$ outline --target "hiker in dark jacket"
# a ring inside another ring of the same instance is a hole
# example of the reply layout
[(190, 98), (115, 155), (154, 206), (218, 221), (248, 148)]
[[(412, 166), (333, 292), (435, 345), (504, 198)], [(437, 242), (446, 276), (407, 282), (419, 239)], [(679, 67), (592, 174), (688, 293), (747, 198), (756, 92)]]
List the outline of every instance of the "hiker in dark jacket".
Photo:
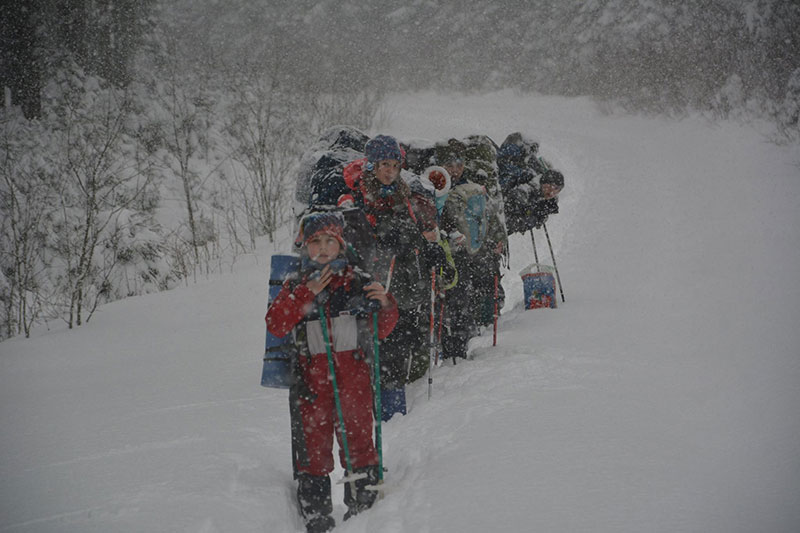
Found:
[(430, 270), (445, 259), (438, 244), (431, 243), (423, 236), (421, 224), (413, 205), (411, 187), (400, 176), (403, 154), (397, 140), (390, 136), (378, 135), (369, 141), (365, 148), (365, 158), (350, 163), (344, 170), (344, 180), (353, 193), (354, 205), (362, 206), (375, 231), (377, 239), (377, 261), (373, 270), (374, 276), (388, 285), (388, 290), (397, 299), (399, 310), (399, 321), (392, 334), (382, 343), (380, 352), (381, 364), (382, 418), (387, 421), (395, 412), (405, 414), (405, 383), (408, 363), (420, 350), (424, 350), (424, 340), (418, 324), (419, 308), (427, 302), (430, 289)]
[(503, 254), (506, 237), (501, 215), (494, 210), (485, 187), (469, 180), (464, 165), (466, 148), (463, 142), (451, 138), (447, 143), (438, 144), (436, 148), (437, 163), (446, 169), (453, 183), (441, 216), (441, 227), (448, 236), (458, 274), (458, 281), (455, 287), (447, 292), (445, 316), (448, 327), (443, 340), (444, 358), (466, 358), (468, 340), (477, 334), (486, 293), (494, 295), (494, 275), (491, 269), (486, 268), (485, 254)]
[[(475, 286), (477, 291), (475, 311), (477, 324), (482, 327), (492, 323), (496, 301), (498, 312), (504, 303), (504, 292), (501, 281), (503, 273), (503, 265), (507, 266), (509, 262), (509, 249), (505, 223), (504, 202), (498, 178), (497, 144), (488, 136), (475, 134), (467, 137), (463, 141), (466, 147), (463, 176), (466, 180), (483, 185), (488, 193), (488, 221), (490, 225), (487, 235), (487, 242), (473, 259), (474, 263), (484, 265), (478, 274), (479, 278)], [(495, 277), (497, 281), (497, 294), (495, 297)]]
[(509, 135), (498, 149), (497, 156), (499, 178), (505, 204), (505, 214), (508, 233), (524, 233), (533, 228), (539, 228), (545, 223), (550, 215), (558, 213), (558, 195), (564, 187), (564, 176), (538, 154), (539, 143), (517, 132)]

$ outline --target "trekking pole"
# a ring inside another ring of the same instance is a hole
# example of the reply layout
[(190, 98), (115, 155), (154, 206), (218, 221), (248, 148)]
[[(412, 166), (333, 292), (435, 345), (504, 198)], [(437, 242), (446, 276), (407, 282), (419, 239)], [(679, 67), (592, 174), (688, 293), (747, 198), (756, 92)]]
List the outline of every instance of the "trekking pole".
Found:
[(390, 263), (386, 284), (385, 291), (387, 294), (389, 293), (392, 276), (395, 264), (395, 260), (396, 256), (392, 256)]
[(407, 368), (406, 383), (410, 383), (410, 377), (412, 368), (413, 360), (413, 352), (409, 354), (407, 361)]
[(356, 494), (355, 480), (352, 476), (353, 472), (349, 451), (345, 425), (336, 377), (331, 345), (327, 323), (327, 318), (321, 305), (318, 307), (322, 331), (326, 349), (329, 370), (334, 396), (335, 404), (339, 421), (339, 429), (345, 458), (347, 482), (352, 483), (351, 487), (351, 493)]
[(546, 224), (543, 223), (544, 230), (550, 250), (554, 268), (556, 275), (560, 292), (562, 298), (562, 302), (565, 302), (565, 299), (563, 289), (560, 278), (559, 272), (556, 264), (556, 260), (554, 255), (552, 246)]
[(378, 333), (378, 313), (374, 311), (373, 316), (374, 363), (373, 395), (375, 399), (376, 423), (376, 449), (378, 456), (379, 463), (378, 468), (378, 484), (383, 483), (382, 433), (382, 415), (380, 373), (379, 342)]
[(494, 301), (493, 334), (493, 346), (496, 346), (497, 338), (498, 311), (498, 277), (496, 274), (494, 277)]
[(430, 304), (431, 302), (430, 311), (430, 342), (428, 380), (428, 399), (430, 400), (432, 393), (432, 385), (433, 381), (432, 374), (433, 361), (436, 356), (436, 352), (434, 332), (434, 325), (435, 321), (434, 317), (435, 311), (435, 286), (436, 272), (435, 268), (431, 268), (431, 295)]
[(530, 232), (531, 238), (536, 267), (537, 268), (537, 272), (540, 272), (539, 267), (539, 263), (538, 256), (533, 229), (531, 227)]
[(435, 360), (435, 364), (438, 365), (440, 352), (442, 348), (442, 330), (444, 318), (444, 299), (443, 297), (440, 306), (438, 333), (437, 350)]

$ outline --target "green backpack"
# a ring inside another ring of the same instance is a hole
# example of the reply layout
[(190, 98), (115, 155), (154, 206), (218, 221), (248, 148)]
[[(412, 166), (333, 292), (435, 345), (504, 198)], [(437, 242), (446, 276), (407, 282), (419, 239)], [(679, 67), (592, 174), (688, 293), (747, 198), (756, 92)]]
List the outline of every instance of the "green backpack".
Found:
[(497, 146), (491, 138), (485, 135), (471, 135), (463, 141), (466, 147), (464, 157), (465, 171), (468, 175), (468, 179), (485, 187), (490, 196), (495, 197), (499, 192), (497, 156)]
[(488, 229), (488, 197), (484, 186), (476, 183), (468, 182), (451, 189), (445, 209), (445, 215), (451, 219), (456, 227), (466, 238), (465, 249), (471, 255), (477, 253), (485, 242)]

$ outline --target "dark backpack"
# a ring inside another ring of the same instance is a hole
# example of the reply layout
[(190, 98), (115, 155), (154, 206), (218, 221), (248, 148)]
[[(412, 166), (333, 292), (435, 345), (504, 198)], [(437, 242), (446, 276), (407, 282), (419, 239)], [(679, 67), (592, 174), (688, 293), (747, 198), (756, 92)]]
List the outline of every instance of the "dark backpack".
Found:
[(302, 155), (297, 174), (295, 188), (295, 199), (302, 204), (315, 207), (320, 206), (335, 207), (340, 196), (348, 191), (343, 179), (343, 168), (350, 162), (363, 156), (364, 146), (370, 137), (355, 128), (347, 126), (336, 126), (325, 131), (317, 141)]
[(295, 199), (305, 206), (297, 219), (298, 223), (307, 214), (320, 211), (341, 212), (344, 219), (344, 238), (348, 246), (346, 253), (350, 262), (365, 272), (372, 272), (376, 255), (376, 240), (374, 230), (367, 219), (363, 210), (359, 208), (341, 208), (337, 205), (341, 195), (353, 192), (344, 181), (343, 168), (353, 161), (363, 157), (364, 146), (369, 139), (367, 135), (353, 127), (345, 126), (336, 126), (325, 131), (316, 143), (309, 148), (302, 157), (296, 181)]
[(503, 192), (506, 225), (508, 233), (523, 233), (531, 229), (540, 227), (547, 219), (548, 215), (558, 212), (557, 198), (543, 200), (540, 191), (541, 183), (553, 183), (563, 188), (564, 183), (563, 174), (552, 169), (549, 163), (540, 157), (538, 143), (520, 133), (513, 133), (507, 137), (498, 150), (498, 166), (500, 173), (500, 182)]
[(401, 143), (401, 147), (405, 152), (404, 168), (415, 174), (420, 175), (430, 166), (435, 164), (435, 156), (434, 143), (422, 140), (412, 140), (406, 143)]

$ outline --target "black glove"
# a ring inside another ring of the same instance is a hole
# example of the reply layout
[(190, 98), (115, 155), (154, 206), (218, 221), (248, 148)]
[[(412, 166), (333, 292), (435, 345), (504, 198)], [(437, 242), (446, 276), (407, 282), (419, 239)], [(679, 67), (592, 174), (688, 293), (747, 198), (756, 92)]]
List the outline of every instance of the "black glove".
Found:
[(544, 200), (537, 202), (534, 209), (535, 214), (541, 217), (545, 217), (551, 214), (557, 214), (559, 211), (557, 198), (551, 198), (553, 199)]

